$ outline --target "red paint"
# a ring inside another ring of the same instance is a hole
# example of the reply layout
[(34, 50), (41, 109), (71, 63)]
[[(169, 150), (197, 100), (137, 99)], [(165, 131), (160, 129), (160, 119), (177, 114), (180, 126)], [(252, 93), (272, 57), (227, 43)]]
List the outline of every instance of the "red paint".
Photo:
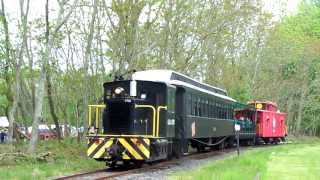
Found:
[(101, 143), (99, 138), (95, 138), (94, 141), (94, 143), (98, 145), (99, 144)]
[(276, 103), (271, 102), (267, 101), (263, 102), (259, 102), (256, 101), (248, 103), (257, 107), (257, 104), (261, 104), (262, 108), (261, 109), (257, 109), (257, 113), (256, 111), (257, 116), (256, 121), (257, 119), (256, 128), (256, 133), (259, 137), (266, 138), (278, 138), (286, 136), (286, 133), (287, 129), (285, 123), (285, 119), (286, 121), (287, 114), (279, 111)]
[(142, 144), (143, 142), (142, 141), (144, 140), (140, 139), (137, 139), (135, 142), (135, 144), (139, 145), (138, 146)]

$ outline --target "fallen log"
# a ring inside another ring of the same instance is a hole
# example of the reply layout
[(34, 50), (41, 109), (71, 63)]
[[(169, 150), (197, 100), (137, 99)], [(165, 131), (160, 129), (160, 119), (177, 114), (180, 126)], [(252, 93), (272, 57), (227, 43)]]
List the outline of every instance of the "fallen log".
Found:
[(26, 154), (21, 152), (17, 152), (15, 153), (4, 153), (0, 154), (0, 161), (6, 158), (9, 159), (9, 158), (13, 159), (18, 158), (26, 158), (29, 156)]
[(5, 160), (3, 159), (21, 160), (21, 158), (25, 160), (32, 159), (34, 159), (38, 161), (52, 161), (53, 159), (53, 153), (49, 152), (46, 152), (35, 155), (28, 154), (20, 152), (17, 152), (13, 153), (4, 153), (0, 154), (0, 161)]

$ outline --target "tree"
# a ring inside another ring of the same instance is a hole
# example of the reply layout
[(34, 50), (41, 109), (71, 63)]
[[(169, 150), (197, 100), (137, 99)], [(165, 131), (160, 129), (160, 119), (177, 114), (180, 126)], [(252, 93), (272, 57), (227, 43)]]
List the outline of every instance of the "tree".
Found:
[(296, 134), (310, 134), (314, 135), (319, 134), (319, 120), (314, 114), (318, 113), (317, 92), (315, 89), (315, 85), (319, 78), (318, 74), (319, 70), (315, 68), (320, 63), (319, 50), (320, 27), (318, 22), (320, 11), (319, 7), (313, 5), (308, 3), (302, 3), (300, 7), (299, 11), (296, 15), (284, 18), (281, 23), (273, 28), (261, 54), (261, 67), (258, 79), (260, 82), (257, 86), (254, 96), (262, 98), (271, 99), (279, 102), (281, 107), (286, 107), (288, 114), (288, 124), (290, 132)]
[[(37, 144), (38, 138), (38, 125), (42, 118), (43, 108), (43, 101), (45, 88), (44, 85), (47, 75), (48, 65), (50, 61), (53, 46), (56, 41), (57, 34), (62, 27), (67, 21), (70, 17), (78, 1), (76, 0), (73, 3), (70, 10), (66, 14), (64, 5), (68, 2), (66, 1), (59, 1), (59, 8), (60, 6), (57, 23), (52, 27), (53, 31), (50, 34), (49, 19), (49, 0), (47, 0), (45, 7), (45, 23), (46, 27), (45, 34), (45, 38), (43, 54), (41, 62), (41, 71), (40, 76), (35, 86), (35, 92), (36, 96), (35, 103), (33, 118), (33, 122), (32, 135), (30, 142), (29, 149), (28, 148), (29, 153), (33, 153)], [(60, 137), (60, 128), (58, 120), (55, 114), (52, 99), (50, 104), (51, 110), (51, 114), (53, 115), (57, 132)], [(50, 95), (50, 88), (49, 93)]]
[[(6, 114), (9, 120), (9, 131), (8, 136), (9, 142), (13, 142), (13, 138), (15, 119), (15, 114), (17, 110), (20, 99), (21, 87), (20, 88), (21, 80), (21, 67), (23, 63), (23, 55), (25, 50), (25, 46), (27, 42), (27, 25), (29, 9), (29, 5), (30, 1), (20, 0), (20, 9), (21, 17), (20, 15), (21, 27), (21, 44), (16, 45), (19, 46), (13, 51), (12, 43), (10, 42), (9, 33), (9, 29), (7, 19), (5, 13), (4, 2), (1, 0), (1, 18), (4, 29), (5, 43), (6, 60), (5, 71), (5, 79), (7, 84), (7, 88), (6, 95), (9, 101), (9, 105), (7, 108)], [(14, 73), (14, 79), (11, 80), (10, 75), (10, 68)], [(13, 86), (10, 85), (13, 84)]]

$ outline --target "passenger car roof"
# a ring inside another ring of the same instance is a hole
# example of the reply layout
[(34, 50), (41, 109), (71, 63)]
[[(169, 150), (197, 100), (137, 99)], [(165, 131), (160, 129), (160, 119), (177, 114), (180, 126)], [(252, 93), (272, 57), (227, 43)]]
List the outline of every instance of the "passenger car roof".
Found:
[(132, 80), (142, 80), (146, 81), (163, 82), (167, 84), (174, 85), (178, 85), (188, 87), (192, 89), (198, 90), (203, 92), (209, 94), (228, 100), (233, 101), (237, 101), (231, 98), (232, 97), (227, 96), (227, 91), (223, 89), (209, 85), (205, 83), (200, 82), (180, 73), (170, 70), (147, 70), (145, 71), (141, 71), (135, 72), (132, 76)]

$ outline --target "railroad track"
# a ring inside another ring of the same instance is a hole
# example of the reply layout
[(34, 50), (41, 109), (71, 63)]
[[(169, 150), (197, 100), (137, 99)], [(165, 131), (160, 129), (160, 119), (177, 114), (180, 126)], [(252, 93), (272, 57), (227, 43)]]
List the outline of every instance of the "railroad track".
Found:
[[(179, 159), (175, 159), (166, 161), (156, 162), (152, 165), (144, 164), (142, 167), (138, 168), (124, 169), (126, 168), (106, 168), (88, 172), (83, 172), (67, 176), (57, 177), (58, 178), (53, 178), (51, 179), (58, 180), (83, 180), (81, 179), (90, 180), (112, 179), (114, 178), (137, 173), (137, 174), (145, 172), (156, 171), (169, 168), (173, 166), (177, 166), (183, 161), (187, 159), (204, 159), (212, 157), (218, 157), (222, 155), (228, 155), (232, 153), (236, 153), (237, 149), (236, 148), (233, 148), (229, 149), (225, 149), (222, 151), (211, 151), (199, 153), (193, 152)], [(273, 145), (261, 145), (257, 146), (254, 146), (240, 147), (240, 150), (243, 151), (249, 149), (261, 148), (268, 147), (273, 147)]]
[(171, 165), (173, 165), (176, 163), (169, 161), (165, 162), (160, 162), (153, 165), (144, 165), (143, 167), (137, 168), (128, 169), (120, 168), (106, 168), (98, 170), (88, 172), (84, 172), (68, 176), (64, 176), (56, 178), (52, 178), (55, 180), (79, 180), (83, 179), (88, 180), (93, 180), (110, 179), (136, 173), (139, 173), (147, 171), (158, 170), (162, 168), (165, 168)]

